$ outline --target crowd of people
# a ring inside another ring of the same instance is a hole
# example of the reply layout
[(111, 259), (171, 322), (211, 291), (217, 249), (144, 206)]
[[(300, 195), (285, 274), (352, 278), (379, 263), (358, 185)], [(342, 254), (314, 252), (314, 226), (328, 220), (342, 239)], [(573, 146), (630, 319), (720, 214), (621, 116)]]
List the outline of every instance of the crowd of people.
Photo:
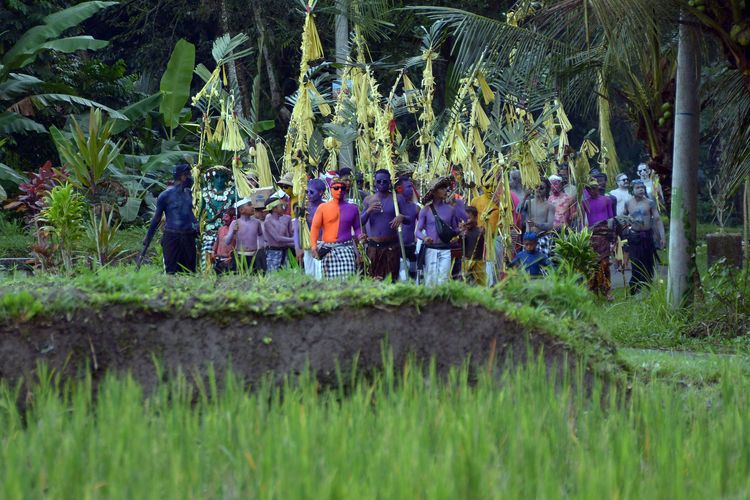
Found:
[[(496, 175), (486, 175), (469, 195), (452, 175), (431, 180), (420, 198), (410, 174), (393, 177), (387, 169), (374, 172), (371, 194), (347, 167), (326, 178), (310, 178), (304, 197), (293, 196), (291, 176), (283, 176), (277, 183), (278, 189), (267, 197), (241, 198), (214, 217), (222, 222), (212, 234), (202, 236), (203, 260), (195, 253), (199, 223), (193, 211), (192, 178), (188, 165), (178, 165), (174, 170), (174, 185), (161, 194), (143, 246), (147, 248), (164, 215), (167, 215), (162, 242), (165, 272), (195, 272), (199, 264), (218, 272), (273, 272), (296, 263), (304, 272), (318, 279), (335, 279), (362, 273), (381, 280), (413, 280), (431, 287), (453, 278), (490, 286), (505, 275), (507, 267), (520, 269), (532, 276), (541, 278), (552, 264), (556, 241), (564, 231), (589, 229), (591, 245), (597, 256), (596, 269), (589, 280), (590, 289), (603, 296), (610, 297), (612, 258), (621, 271), (631, 270), (630, 291), (636, 294), (653, 276), (657, 249), (665, 247), (664, 230), (658, 209), (661, 192), (647, 165), (638, 165), (638, 178), (631, 182), (626, 174), (616, 176), (617, 188), (607, 192), (607, 174), (594, 169), (582, 190), (571, 183), (567, 164), (560, 164), (555, 174), (543, 179), (533, 190), (524, 189), (519, 170), (510, 170), (508, 181), (509, 193), (502, 193), (506, 183)], [(509, 228), (501, 221), (512, 220)]]

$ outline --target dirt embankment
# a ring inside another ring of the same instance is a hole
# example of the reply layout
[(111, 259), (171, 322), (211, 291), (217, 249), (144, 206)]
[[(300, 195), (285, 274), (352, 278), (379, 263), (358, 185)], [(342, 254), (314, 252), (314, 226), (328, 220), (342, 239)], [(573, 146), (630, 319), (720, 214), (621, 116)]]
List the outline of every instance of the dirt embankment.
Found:
[(236, 314), (218, 318), (209, 316), (193, 318), (177, 314), (150, 313), (114, 306), (98, 311), (80, 311), (66, 317), (0, 324), (0, 378), (13, 381), (21, 377), (29, 381), (38, 362), (44, 362), (67, 377), (81, 375), (85, 369), (92, 370), (95, 381), (108, 371), (129, 372), (148, 390), (158, 380), (153, 358), (159, 359), (164, 372), (204, 370), (210, 363), (220, 378), (229, 367), (248, 384), (256, 383), (270, 373), (280, 380), (285, 376), (301, 373), (308, 365), (321, 382), (334, 382), (337, 361), (345, 371), (356, 356), (359, 369), (372, 370), (382, 365), (382, 346), (387, 344), (397, 367), (411, 355), (425, 363), (434, 357), (440, 373), (469, 359), (473, 367), (493, 360), (500, 370), (509, 359), (525, 360), (530, 348), (535, 354), (543, 350), (547, 366), (575, 366), (577, 355), (552, 335), (526, 327), (500, 314), (477, 306), (457, 307), (444, 302), (436, 302), (420, 308), (404, 306), (386, 309), (370, 308), (344, 308), (325, 315), (310, 314), (286, 320)]

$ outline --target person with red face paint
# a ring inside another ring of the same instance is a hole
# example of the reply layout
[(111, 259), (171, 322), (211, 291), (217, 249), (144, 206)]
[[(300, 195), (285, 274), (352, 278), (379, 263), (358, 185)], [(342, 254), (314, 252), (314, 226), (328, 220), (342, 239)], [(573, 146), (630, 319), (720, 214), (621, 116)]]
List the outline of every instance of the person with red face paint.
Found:
[[(405, 202), (400, 195), (396, 196), (396, 204), (391, 189), (391, 178), (388, 170), (380, 169), (374, 174), (375, 193), (365, 198), (363, 203), (364, 209), (361, 219), (361, 223), (366, 229), (368, 239), (367, 254), (370, 261), (369, 273), (372, 277), (382, 280), (389, 276), (392, 282), (397, 281), (400, 265), (401, 251), (398, 233), (398, 229), (401, 224), (409, 221), (408, 217), (403, 213)], [(398, 203), (398, 215), (395, 207)]]
[(311, 235), (319, 235), (323, 245), (318, 245), (318, 241), (311, 237), (311, 245), (314, 255), (322, 261), (323, 275), (326, 279), (344, 278), (356, 272), (356, 254), (353, 238), (363, 239), (359, 210), (356, 205), (347, 201), (348, 184), (335, 177), (331, 182), (331, 189), (332, 200), (320, 205), (316, 211), (311, 224)]

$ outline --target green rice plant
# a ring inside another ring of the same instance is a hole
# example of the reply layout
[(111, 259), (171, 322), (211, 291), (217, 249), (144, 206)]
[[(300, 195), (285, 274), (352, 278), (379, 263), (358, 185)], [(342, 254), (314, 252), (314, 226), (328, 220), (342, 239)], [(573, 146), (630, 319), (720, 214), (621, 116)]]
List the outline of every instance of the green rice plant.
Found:
[(424, 369), (409, 363), (396, 367), (387, 355), (393, 369), (373, 374), (368, 379), (355, 375), (348, 391), (322, 390), (308, 374), (279, 386), (267, 380), (248, 392), (231, 373), (220, 382), (212, 372), (190, 384), (185, 374), (178, 374), (147, 393), (129, 377), (106, 376), (94, 393), (91, 377), (61, 386), (57, 374), (40, 366), (39, 381), (25, 398), (25, 412), (18, 410), (19, 388), (2, 384), (0, 399), (0, 498), (149, 498), (155, 496), (218, 498), (410, 498), (745, 498), (750, 492), (750, 379), (746, 373), (725, 365), (718, 384), (706, 391), (684, 390), (668, 383), (634, 381), (629, 389), (607, 388), (597, 379), (584, 386), (580, 370), (552, 381), (542, 360), (496, 379), (491, 370), (480, 370), (474, 378), (464, 366), (445, 377), (436, 377), (434, 363)]
[(101, 213), (98, 217), (92, 208), (89, 212), (89, 219), (85, 226), (86, 234), (89, 240), (96, 248), (96, 262), (99, 267), (103, 267), (120, 260), (126, 256), (128, 252), (124, 247), (123, 243), (118, 240), (118, 236), (121, 225), (121, 220), (113, 220), (114, 210), (110, 209), (108, 215), (105, 215), (106, 209), (103, 205)]
[(588, 280), (596, 270), (598, 257), (591, 244), (592, 231), (588, 228), (584, 227), (579, 231), (575, 231), (571, 229), (567, 228), (562, 231), (559, 237), (555, 242), (555, 247), (554, 258), (561, 273), (577, 275), (581, 276)]
[(0, 295), (0, 317), (6, 317), (14, 319), (18, 321), (27, 321), (34, 317), (44, 309), (43, 305), (40, 300), (27, 291), (23, 291), (17, 294), (10, 294)]
[(49, 233), (56, 242), (65, 270), (71, 270), (73, 266), (72, 261), (73, 243), (80, 238), (83, 231), (83, 223), (86, 210), (86, 199), (76, 191), (72, 184), (66, 183), (52, 189), (45, 197), (45, 207), (40, 213), (37, 219), (45, 225), (40, 230)]

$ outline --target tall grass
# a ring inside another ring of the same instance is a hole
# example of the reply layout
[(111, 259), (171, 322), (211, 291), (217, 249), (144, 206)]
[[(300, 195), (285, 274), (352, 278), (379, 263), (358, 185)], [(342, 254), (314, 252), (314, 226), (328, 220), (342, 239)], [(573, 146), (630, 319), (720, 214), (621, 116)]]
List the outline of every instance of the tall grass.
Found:
[(634, 384), (627, 398), (613, 389), (603, 397), (601, 385), (594, 382), (592, 397), (567, 382), (557, 391), (547, 378), (542, 364), (533, 365), (508, 376), (501, 384), (484, 374), (475, 386), (468, 383), (466, 370), (456, 370), (445, 380), (406, 368), (398, 378), (387, 375), (356, 383), (350, 392), (322, 391), (309, 379), (280, 389), (267, 383), (248, 394), (231, 378), (222, 391), (211, 377), (194, 392), (184, 379), (158, 386), (148, 398), (131, 378), (107, 378), (93, 399), (90, 380), (60, 390), (47, 372), (26, 400), (29, 405), (24, 416), (16, 408), (17, 390), (0, 388), (0, 498), (302, 498), (491, 498), (745, 498), (750, 492), (750, 379), (738, 372), (726, 373), (712, 392), (685, 392), (665, 383)]

